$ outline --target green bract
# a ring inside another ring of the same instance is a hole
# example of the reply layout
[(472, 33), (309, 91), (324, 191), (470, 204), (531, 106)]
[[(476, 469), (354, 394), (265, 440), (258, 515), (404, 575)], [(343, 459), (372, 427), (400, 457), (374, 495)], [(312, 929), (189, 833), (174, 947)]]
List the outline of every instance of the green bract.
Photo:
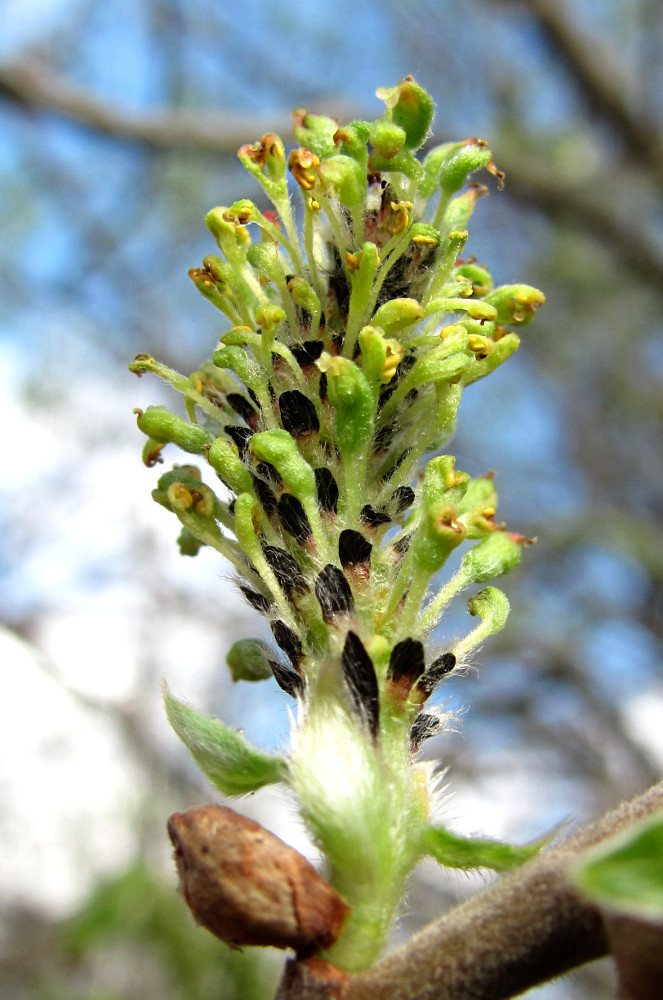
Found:
[[(302, 816), (327, 859), (332, 882), (352, 906), (352, 916), (329, 958), (352, 972), (376, 959), (412, 868), (426, 854), (450, 866), (503, 868), (518, 863), (534, 850), (460, 838), (429, 822), (432, 789), (417, 754), (422, 741), (444, 728), (440, 710), (422, 710), (437, 686), (484, 639), (504, 627), (509, 607), (505, 594), (487, 583), (519, 562), (523, 540), (495, 520), (497, 495), (491, 475), (472, 478), (447, 454), (421, 459), (450, 440), (464, 388), (493, 371), (517, 349), (520, 339), (510, 328), (528, 323), (544, 296), (523, 283), (495, 287), (486, 267), (460, 259), (474, 207), (483, 187), (465, 184), (473, 171), (486, 170), (501, 180), (485, 142), (473, 138), (436, 147), (421, 161), (416, 154), (430, 133), (433, 99), (411, 78), (377, 92), (387, 108), (375, 122), (354, 121), (342, 127), (328, 117), (296, 112), (296, 147), (288, 155), (280, 138), (270, 134), (238, 151), (241, 161), (274, 205), (274, 212), (261, 212), (248, 198), (211, 210), (206, 220), (219, 249), (189, 273), (200, 292), (224, 314), (221, 342), (198, 371), (186, 378), (143, 354), (131, 366), (136, 373), (153, 372), (183, 394), (185, 416), (154, 407), (138, 414), (138, 425), (148, 437), (143, 460), (153, 466), (170, 443), (198, 457), (199, 468), (177, 466), (160, 478), (153, 497), (179, 519), (181, 552), (192, 556), (205, 544), (230, 559), (245, 598), (269, 623), (275, 646), (245, 638), (228, 655), (233, 679), (254, 682), (271, 676), (298, 704), (288, 758), (271, 757), (251, 747), (240, 734), (166, 695), (169, 720), (207, 776), (226, 794), (242, 794), (272, 782), (285, 782), (299, 801)], [(468, 585), (475, 626), (449, 650), (436, 630), (447, 604)], [(290, 191), (302, 198), (295, 223)], [(457, 548), (456, 573), (445, 569)]]

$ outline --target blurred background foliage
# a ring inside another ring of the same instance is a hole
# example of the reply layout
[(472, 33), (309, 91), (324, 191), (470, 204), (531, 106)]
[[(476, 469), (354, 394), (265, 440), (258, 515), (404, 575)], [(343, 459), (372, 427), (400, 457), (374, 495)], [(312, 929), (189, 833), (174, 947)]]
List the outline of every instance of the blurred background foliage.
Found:
[[(497, 468), (501, 515), (511, 528), (539, 538), (506, 586), (514, 609), (507, 631), (481, 651), (479, 670), (445, 685), (445, 697), (463, 719), (458, 731), (434, 740), (428, 755), (449, 766), (448, 822), (463, 830), (525, 839), (565, 818), (586, 819), (660, 778), (663, 755), (663, 441), (663, 18), (658, 0), (466, 0), (310, 0), (198, 0), (4, 0), (0, 36), (0, 325), (4, 473), (0, 482), (0, 643), (6, 718), (0, 736), (0, 874), (5, 890), (0, 910), (0, 992), (21, 1000), (109, 1000), (268, 998), (278, 973), (279, 956), (236, 955), (193, 926), (175, 888), (163, 826), (167, 814), (213, 796), (162, 721), (157, 680), (164, 671), (173, 690), (272, 746), (288, 728), (286, 697), (272, 684), (232, 689), (222, 660), (232, 641), (259, 628), (212, 553), (180, 559), (171, 522), (148, 498), (155, 476), (141, 466), (131, 407), (170, 400), (159, 387), (126, 373), (132, 355), (145, 350), (188, 373), (215, 345), (225, 322), (190, 286), (185, 272), (213, 248), (202, 219), (211, 206), (259, 194), (240, 168), (234, 151), (270, 129), (289, 137), (289, 111), (299, 106), (348, 118), (379, 113), (374, 90), (412, 73), (438, 101), (435, 140), (486, 137), (508, 180), (477, 206), (467, 250), (492, 269), (496, 282), (525, 281), (545, 289), (548, 303), (525, 333), (520, 353), (496, 376), (467, 393), (453, 450), (470, 474)], [(396, 934), (403, 936), (478, 886), (421, 867)], [(533, 991), (539, 998), (609, 998), (614, 988), (609, 966), (600, 963), (563, 983)], [(247, 800), (241, 807), (310, 855), (286, 803), (270, 794)], [(447, 637), (465, 628), (466, 608), (457, 607), (443, 628)]]

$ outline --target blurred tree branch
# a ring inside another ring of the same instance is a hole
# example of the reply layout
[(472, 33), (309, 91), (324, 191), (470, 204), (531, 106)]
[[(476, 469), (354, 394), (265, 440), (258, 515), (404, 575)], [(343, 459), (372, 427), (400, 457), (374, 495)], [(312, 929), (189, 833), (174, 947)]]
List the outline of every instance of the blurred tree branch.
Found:
[[(288, 135), (292, 129), (290, 116), (264, 118), (209, 110), (156, 110), (145, 113), (131, 113), (90, 95), (82, 88), (74, 86), (41, 62), (24, 59), (0, 65), (0, 96), (29, 113), (45, 112), (62, 116), (90, 130), (119, 140), (141, 144), (154, 149), (184, 149), (234, 156), (238, 147), (250, 137), (273, 131)], [(551, 173), (546, 164), (500, 152), (500, 165), (507, 174), (509, 191), (518, 199), (534, 207), (553, 220), (563, 219), (566, 224), (591, 235), (620, 257), (622, 262), (643, 281), (663, 285), (663, 257), (655, 243), (636, 225), (619, 218), (604, 201), (590, 198), (586, 185), (570, 185)], [(343, 119), (361, 115), (360, 109), (351, 107), (339, 99), (329, 98), (318, 110)]]
[(563, 0), (497, 0), (498, 3), (523, 6), (537, 22), (552, 51), (557, 55), (592, 112), (601, 116), (621, 138), (628, 152), (639, 161), (640, 166), (646, 165), (649, 174), (658, 187), (663, 187), (663, 135), (655, 114), (643, 108), (629, 79), (619, 52), (609, 47), (602, 39), (585, 37)]

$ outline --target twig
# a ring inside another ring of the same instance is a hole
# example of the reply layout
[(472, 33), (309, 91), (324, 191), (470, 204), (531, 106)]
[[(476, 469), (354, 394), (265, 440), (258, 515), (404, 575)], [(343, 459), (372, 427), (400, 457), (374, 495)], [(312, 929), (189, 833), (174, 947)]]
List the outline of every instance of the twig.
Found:
[[(363, 974), (351, 977), (340, 993), (338, 980), (326, 993), (324, 982), (291, 961), (275, 1000), (455, 1000), (504, 1000), (607, 953), (608, 945), (600, 911), (577, 894), (566, 878), (568, 866), (583, 850), (631, 826), (634, 822), (663, 808), (663, 781), (551, 849), (547, 850), (518, 870), (423, 929), (409, 943)], [(289, 992), (288, 983), (297, 985), (296, 992)]]

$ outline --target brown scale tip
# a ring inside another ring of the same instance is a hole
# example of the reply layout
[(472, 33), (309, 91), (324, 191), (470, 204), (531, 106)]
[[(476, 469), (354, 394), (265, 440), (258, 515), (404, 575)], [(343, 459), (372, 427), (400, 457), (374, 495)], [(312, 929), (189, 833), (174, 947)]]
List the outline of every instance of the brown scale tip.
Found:
[(172, 815), (168, 822), (168, 832), (175, 849), (175, 858), (183, 894), (197, 922), (231, 946), (268, 946), (294, 949), (298, 958), (305, 958), (331, 946), (339, 936), (350, 909), (344, 899), (321, 878), (305, 858), (257, 823), (224, 807), (212, 805)]

